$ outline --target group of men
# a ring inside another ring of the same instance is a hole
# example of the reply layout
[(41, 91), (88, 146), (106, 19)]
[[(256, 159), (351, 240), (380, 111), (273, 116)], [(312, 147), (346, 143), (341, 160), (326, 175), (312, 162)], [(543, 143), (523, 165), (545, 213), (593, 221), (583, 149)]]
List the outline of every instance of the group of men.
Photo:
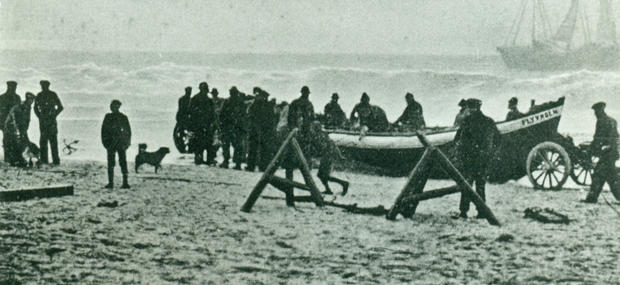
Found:
[[(251, 94), (245, 94), (233, 86), (229, 91), (229, 97), (225, 100), (218, 97), (218, 91), (214, 88), (210, 91), (207, 83), (203, 82), (199, 84), (199, 92), (192, 96), (191, 87), (187, 87), (185, 95), (180, 98), (178, 102), (177, 123), (181, 124), (185, 129), (191, 131), (190, 150), (195, 156), (195, 164), (216, 165), (216, 153), (221, 145), (224, 159), (218, 166), (228, 169), (231, 158), (235, 169), (240, 170), (243, 162), (247, 163), (245, 170), (253, 171), (257, 168), (263, 172), (277, 149), (277, 140), (287, 131), (283, 128), (288, 126), (288, 119), (299, 113), (311, 113), (314, 117), (314, 109), (307, 98), (310, 93), (308, 86), (301, 89), (302, 97), (294, 102), (289, 106), (285, 101), (277, 105), (275, 99), (269, 99), (270, 94), (266, 91), (259, 87), (255, 87)], [(206, 151), (206, 160), (203, 158)], [(233, 152), (231, 157), (231, 147)]]
[(3, 132), (3, 139), (4, 161), (13, 166), (26, 166), (26, 162), (22, 154), (24, 150), (32, 144), (28, 136), (28, 130), (30, 123), (32, 106), (34, 103), (34, 113), (39, 118), (40, 136), (39, 144), (40, 150), (40, 158), (38, 163), (46, 164), (49, 163), (48, 156), (48, 144), (50, 145), (52, 156), (52, 162), (55, 166), (60, 164), (58, 149), (57, 135), (58, 131), (56, 118), (63, 110), (63, 106), (57, 94), (49, 89), (51, 83), (47, 80), (43, 80), (39, 82), (42, 90), (36, 96), (28, 91), (23, 102), (17, 92), (17, 83), (14, 81), (7, 81), (7, 90), (4, 94), (0, 95), (0, 128)]
[(366, 128), (370, 131), (380, 132), (395, 129), (403, 131), (413, 131), (425, 128), (426, 124), (423, 115), (423, 109), (420, 103), (415, 100), (412, 93), (406, 93), (405, 98), (407, 105), (401, 116), (392, 125), (388, 120), (385, 111), (378, 106), (370, 104), (370, 96), (364, 92), (361, 97), (360, 102), (354, 106), (348, 121), (344, 112), (338, 104), (339, 97), (337, 93), (333, 93), (331, 101), (324, 107), (324, 124), (326, 128), (340, 128), (354, 126), (352, 127)]

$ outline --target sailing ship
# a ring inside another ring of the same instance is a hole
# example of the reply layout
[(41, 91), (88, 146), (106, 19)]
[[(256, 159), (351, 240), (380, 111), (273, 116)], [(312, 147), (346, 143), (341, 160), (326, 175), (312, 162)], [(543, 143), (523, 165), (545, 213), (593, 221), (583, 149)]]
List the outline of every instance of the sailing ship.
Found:
[[(497, 49), (506, 65), (510, 68), (528, 70), (566, 70), (587, 68), (596, 70), (617, 68), (620, 61), (620, 51), (616, 37), (616, 30), (612, 6), (609, 0), (600, 0), (599, 14), (596, 38), (594, 42), (590, 35), (589, 20), (585, 8), (581, 6), (579, 0), (572, 0), (571, 5), (563, 21), (555, 33), (551, 34), (551, 27), (543, 0), (522, 0), (518, 15), (514, 21), (507, 41)], [(524, 18), (531, 16), (531, 44), (526, 46), (516, 44), (522, 29)], [(579, 25), (583, 35), (583, 45), (575, 46), (575, 35)], [(531, 9), (531, 15), (525, 13)]]

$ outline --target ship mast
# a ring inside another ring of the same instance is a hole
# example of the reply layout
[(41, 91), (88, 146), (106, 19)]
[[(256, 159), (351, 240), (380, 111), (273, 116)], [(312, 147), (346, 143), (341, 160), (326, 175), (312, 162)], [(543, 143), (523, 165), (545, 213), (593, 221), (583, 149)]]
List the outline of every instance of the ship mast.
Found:
[(562, 45), (566, 47), (566, 49), (570, 49), (574, 35), (575, 30), (578, 16), (579, 14), (579, 0), (572, 0), (570, 9), (556, 33), (552, 38), (553, 41)]
[(613, 46), (617, 45), (616, 30), (613, 11), (612, 6), (609, 0), (600, 0), (600, 13), (598, 25), (598, 31), (597, 40), (599, 44), (609, 46)]

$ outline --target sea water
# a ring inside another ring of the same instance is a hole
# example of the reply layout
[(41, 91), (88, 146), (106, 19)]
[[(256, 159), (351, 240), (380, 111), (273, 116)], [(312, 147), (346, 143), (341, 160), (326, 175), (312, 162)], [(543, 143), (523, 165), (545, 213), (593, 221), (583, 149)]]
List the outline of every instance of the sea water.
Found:
[[(617, 96), (620, 86), (620, 73), (616, 71), (598, 71), (532, 72), (507, 70), (498, 56), (415, 56), (393, 55), (316, 55), (268, 54), (214, 55), (195, 53), (31, 51), (0, 51), (0, 82), (14, 80), (18, 82), (18, 93), (23, 97), (27, 91), (35, 93), (41, 91), (38, 82), (43, 79), (51, 80), (51, 87), (62, 100), (65, 110), (59, 117), (59, 148), (63, 148), (63, 141), (79, 140), (76, 153), (61, 155), (63, 159), (105, 160), (105, 151), (101, 144), (100, 131), (102, 121), (112, 99), (123, 101), (121, 110), (129, 117), (133, 132), (132, 145), (128, 152), (130, 161), (136, 155), (138, 143), (147, 143), (151, 151), (165, 145), (172, 150), (165, 162), (182, 162), (172, 140), (178, 98), (183, 95), (185, 86), (193, 86), (195, 95), (199, 83), (203, 81), (218, 89), (221, 97), (227, 97), (229, 88), (233, 86), (249, 94), (255, 85), (264, 89), (279, 101), (291, 101), (297, 97), (302, 86), (309, 86), (315, 111), (321, 112), (333, 93), (339, 93), (341, 107), (349, 113), (364, 91), (370, 95), (371, 103), (385, 109), (389, 119), (393, 122), (405, 107), (405, 93), (411, 92), (423, 106), (425, 119), (429, 126), (451, 125), (459, 108), (457, 104), (463, 98), (480, 98), (483, 102), (482, 111), (497, 121), (503, 120), (507, 112), (507, 102), (512, 97), (518, 97), (520, 110), (526, 111), (533, 99), (538, 104), (565, 96), (566, 100), (559, 131), (573, 136), (582, 141), (591, 138), (594, 130), (595, 118), (589, 106), (598, 101), (607, 101), (609, 115), (620, 119), (620, 101)], [(33, 115), (29, 133), (32, 140), (38, 143), (38, 121)]]

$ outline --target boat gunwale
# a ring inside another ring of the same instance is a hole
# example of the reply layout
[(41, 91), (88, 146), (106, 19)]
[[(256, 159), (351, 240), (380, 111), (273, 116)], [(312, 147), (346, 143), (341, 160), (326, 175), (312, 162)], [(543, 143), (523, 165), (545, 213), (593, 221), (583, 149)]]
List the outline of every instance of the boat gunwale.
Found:
[[(525, 115), (523, 117), (512, 120), (506, 120), (500, 121), (495, 123), (496, 126), (506, 123), (512, 122), (518, 120), (528, 117), (543, 113), (558, 107), (564, 106), (564, 97), (560, 97), (560, 99), (556, 101), (549, 102), (547, 103), (552, 103), (550, 106), (533, 113)], [(417, 132), (367, 132), (363, 137), (413, 137), (417, 136)], [(324, 129), (328, 134), (347, 135), (351, 135), (360, 136), (361, 133), (360, 130), (352, 131), (354, 130), (332, 129)], [(422, 130), (422, 133), (427, 136), (435, 135), (453, 132), (457, 132), (458, 128), (453, 126), (451, 127), (442, 127), (446, 129), (442, 129), (435, 131), (430, 130), (429, 132), (424, 132), (429, 129)], [(562, 114), (560, 112), (559, 118), (561, 119)], [(527, 126), (523, 129), (528, 128), (533, 126)]]

